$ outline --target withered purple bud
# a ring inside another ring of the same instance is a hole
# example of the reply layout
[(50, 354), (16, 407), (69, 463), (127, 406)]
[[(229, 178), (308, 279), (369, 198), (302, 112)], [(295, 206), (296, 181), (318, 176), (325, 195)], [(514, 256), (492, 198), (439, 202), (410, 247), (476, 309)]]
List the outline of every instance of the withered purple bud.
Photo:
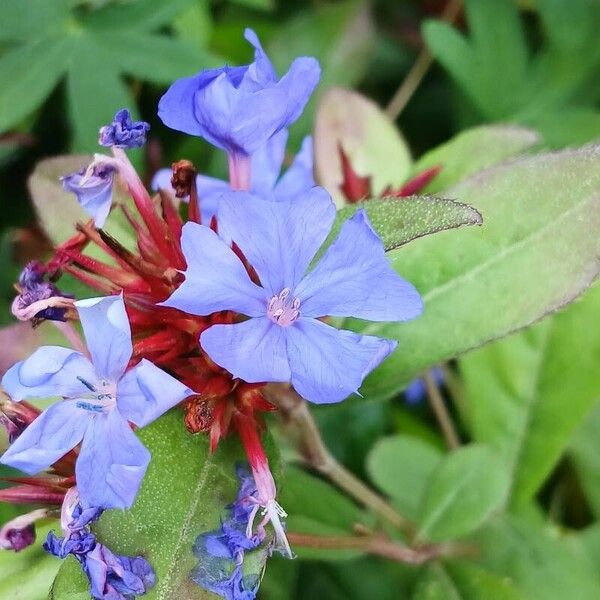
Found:
[(11, 550), (18, 552), (30, 546), (35, 540), (36, 536), (34, 523), (38, 520), (48, 517), (48, 509), (38, 509), (26, 514), (20, 515), (5, 524), (0, 528), (0, 548), (7, 550)]
[(44, 319), (58, 321), (65, 321), (67, 310), (72, 306), (73, 296), (61, 293), (59, 289), (50, 281), (46, 279), (46, 275), (42, 266), (38, 261), (30, 261), (21, 273), (16, 287), (19, 293), (12, 305), (12, 314), (21, 321), (40, 320)]
[(41, 413), (38, 409), (26, 402), (17, 402), (4, 398), (0, 398), (0, 423), (5, 429), (7, 433), (9, 442), (12, 444), (19, 436), (35, 419)]

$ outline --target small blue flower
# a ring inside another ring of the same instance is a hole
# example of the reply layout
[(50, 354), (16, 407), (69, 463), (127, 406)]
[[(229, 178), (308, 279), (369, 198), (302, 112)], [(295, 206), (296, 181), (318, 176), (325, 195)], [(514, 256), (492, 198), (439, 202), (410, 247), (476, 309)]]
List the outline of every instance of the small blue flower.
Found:
[(240, 486), (235, 502), (228, 507), (228, 518), (222, 522), (220, 529), (199, 535), (193, 547), (194, 555), (199, 559), (199, 563), (192, 573), (192, 579), (200, 586), (228, 600), (254, 600), (259, 586), (259, 577), (254, 575), (243, 575), (244, 554), (257, 548), (265, 539), (264, 529), (255, 535), (248, 536), (248, 530), (258, 507), (257, 488), (253, 478), (245, 467), (239, 466), (237, 470)]
[(116, 113), (112, 122), (100, 129), (98, 143), (103, 146), (107, 147), (130, 148), (135, 148), (143, 146), (146, 141), (146, 135), (151, 126), (145, 121), (133, 121), (130, 113), (128, 109), (121, 109)]
[[(407, 387), (405, 391), (405, 398), (408, 404), (417, 404), (422, 401), (426, 394), (426, 386), (422, 376), (413, 380)], [(430, 373), (436, 383), (439, 385), (443, 384), (444, 380), (444, 375), (442, 369), (439, 367), (435, 367), (431, 369)]]
[[(95, 535), (89, 530), (89, 524), (100, 516), (101, 509), (83, 509), (77, 504), (72, 511), (74, 520), (63, 527), (64, 537), (57, 537), (53, 531), (49, 532), (43, 547), (47, 552), (61, 559), (71, 555), (77, 559), (89, 581), (91, 595), (96, 600), (131, 600), (137, 596), (145, 594), (156, 583), (156, 576), (150, 564), (142, 556), (132, 557), (117, 555), (98, 542)], [(90, 520), (85, 520), (84, 515)]]
[(76, 477), (82, 507), (127, 508), (133, 503), (151, 455), (132, 431), (129, 422), (143, 428), (191, 393), (188, 388), (147, 360), (143, 360), (135, 367), (126, 371), (132, 352), (131, 331), (121, 296), (83, 300), (76, 303), (91, 359), (76, 351), (58, 346), (41, 346), (27, 359), (12, 366), (2, 378), (3, 389), (15, 400), (37, 397), (61, 396), (66, 399), (50, 406), (18, 437), (1, 458), (1, 462), (31, 474), (41, 471), (55, 462), (80, 443), (81, 447), (76, 464)]
[(199, 136), (232, 155), (251, 156), (272, 137), (298, 119), (320, 77), (320, 67), (314, 58), (302, 57), (295, 60), (286, 74), (278, 80), (273, 65), (265, 53), (255, 33), (250, 29), (246, 29), (245, 38), (255, 47), (255, 61), (248, 66), (226, 67), (202, 71), (195, 76), (177, 80), (160, 100), (158, 113), (165, 125), (188, 134)]
[(112, 165), (94, 162), (89, 167), (61, 178), (65, 190), (75, 194), (80, 205), (94, 220), (95, 225), (99, 228), (103, 226), (109, 214), (112, 202), (113, 186), (116, 170)]
[[(214, 325), (202, 333), (200, 343), (211, 359), (234, 375), (248, 382), (291, 382), (298, 393), (308, 400), (318, 403), (338, 402), (357, 391), (363, 380), (396, 346), (396, 342), (333, 328), (319, 319), (324, 316), (353, 317), (375, 321), (403, 321), (417, 317), (422, 312), (422, 301), (414, 287), (399, 277), (390, 266), (381, 241), (370, 225), (365, 212), (360, 210), (342, 226), (339, 236), (315, 267), (307, 273), (309, 265), (331, 230), (336, 214), (335, 207), (324, 189), (316, 187), (291, 201), (272, 202), (245, 192), (230, 192), (221, 197), (218, 215), (220, 239), (209, 227), (187, 222), (182, 233), (182, 247), (188, 266), (183, 283), (164, 304), (197, 315), (207, 315), (220, 310), (232, 310), (251, 318), (233, 325)], [(261, 286), (251, 280), (242, 262), (223, 240), (233, 240), (257, 273)]]
[[(290, 200), (299, 194), (308, 190), (316, 185), (313, 173), (313, 157), (312, 138), (308, 135), (303, 141), (300, 151), (295, 157), (292, 163), (283, 175), (279, 177), (284, 158), (288, 134), (287, 130), (283, 130), (274, 136), (251, 157), (251, 191), (257, 194), (272, 194), (275, 200)], [(199, 196), (203, 223), (209, 224), (213, 215), (217, 213), (219, 200), (225, 192), (232, 191), (229, 183), (219, 179), (198, 174), (196, 181)], [(163, 189), (172, 190), (171, 181), (172, 169), (161, 169), (155, 174), (151, 185), (154, 190)]]

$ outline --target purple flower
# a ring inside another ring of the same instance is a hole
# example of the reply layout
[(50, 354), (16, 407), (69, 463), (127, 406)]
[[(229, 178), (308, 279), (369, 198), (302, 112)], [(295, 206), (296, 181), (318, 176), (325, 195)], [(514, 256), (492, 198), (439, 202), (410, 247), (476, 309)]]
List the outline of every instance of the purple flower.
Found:
[[(89, 581), (91, 595), (96, 600), (131, 600), (136, 596), (144, 594), (155, 585), (156, 577), (151, 565), (143, 557), (139, 556), (133, 558), (114, 554), (105, 546), (97, 541), (96, 536), (89, 530), (89, 523), (98, 518), (102, 511), (98, 509), (83, 509), (76, 503), (74, 507), (68, 506), (66, 511), (63, 505), (63, 513), (72, 513), (74, 520), (63, 526), (64, 537), (57, 537), (53, 531), (49, 533), (43, 547), (49, 553), (61, 559), (71, 555), (79, 561)], [(67, 505), (72, 499), (77, 503), (78, 495), (75, 489), (73, 494), (64, 500)]]
[(60, 178), (65, 190), (75, 194), (80, 205), (94, 220), (95, 225), (99, 228), (103, 226), (109, 214), (112, 202), (112, 192), (116, 169), (112, 166), (101, 162), (94, 161), (91, 165), (77, 172)]
[(66, 318), (66, 311), (73, 303), (73, 296), (62, 294), (58, 288), (51, 282), (46, 280), (45, 274), (41, 265), (38, 261), (30, 261), (21, 272), (18, 282), (19, 295), (14, 300), (11, 309), (12, 313), (20, 320), (27, 321), (34, 319), (44, 319), (64, 322)]
[(34, 543), (36, 535), (35, 530), (35, 522), (48, 516), (48, 509), (38, 509), (26, 514), (20, 515), (6, 523), (0, 529), (0, 548), (17, 552), (22, 550)]
[[(164, 304), (197, 315), (207, 315), (220, 310), (231, 310), (249, 316), (248, 320), (233, 325), (214, 325), (202, 333), (200, 343), (211, 359), (234, 375), (248, 382), (290, 382), (302, 397), (317, 403), (338, 402), (357, 391), (366, 375), (395, 348), (396, 342), (333, 328), (320, 320), (323, 316), (354, 317), (375, 321), (401, 321), (414, 318), (422, 312), (422, 302), (415, 288), (396, 274), (386, 259), (383, 244), (371, 227), (364, 211), (360, 210), (343, 225), (337, 239), (327, 250), (318, 264), (307, 273), (309, 265), (331, 229), (337, 212), (329, 196), (323, 189), (316, 187), (291, 201), (271, 202), (248, 193), (231, 192), (221, 197), (218, 215), (220, 238), (207, 227), (188, 222), (183, 229), (182, 246), (188, 267), (185, 281)], [(252, 282), (242, 262), (223, 240), (234, 240), (258, 275), (261, 285)]]
[(76, 479), (83, 507), (128, 508), (133, 502), (151, 456), (133, 432), (128, 421), (139, 427), (147, 425), (191, 393), (185, 386), (147, 360), (143, 360), (135, 367), (125, 372), (132, 353), (131, 333), (122, 296), (83, 300), (76, 303), (91, 359), (76, 351), (58, 346), (46, 346), (39, 348), (27, 359), (14, 365), (3, 377), (2, 385), (15, 401), (35, 397), (61, 396), (66, 399), (50, 406), (18, 437), (1, 458), (0, 462), (33, 474), (49, 466), (81, 442), (81, 447), (76, 465)]
[(249, 65), (205, 70), (194, 76), (177, 80), (160, 100), (158, 113), (165, 125), (188, 134), (202, 137), (214, 145), (225, 150), (231, 155), (249, 156), (255, 152), (277, 133), (298, 119), (320, 77), (320, 67), (314, 58), (302, 57), (295, 60), (286, 74), (279, 81), (272, 64), (264, 52), (256, 35), (251, 29), (246, 29), (245, 38), (255, 47), (255, 61)]
[(229, 600), (253, 600), (256, 596), (260, 580), (259, 576), (254, 574), (243, 575), (243, 565), (245, 552), (255, 550), (265, 539), (264, 529), (260, 529), (259, 533), (252, 535), (251, 531), (252, 521), (258, 507), (257, 488), (253, 478), (245, 467), (239, 466), (237, 470), (240, 486), (235, 502), (228, 507), (228, 518), (222, 522), (220, 529), (199, 535), (193, 547), (194, 555), (199, 559), (199, 563), (192, 573), (192, 579), (200, 586)]
[[(410, 404), (417, 404), (426, 396), (426, 386), (423, 378), (420, 377), (413, 380), (407, 387), (405, 391), (405, 399)], [(443, 384), (444, 380), (444, 375), (442, 369), (438, 367), (433, 367), (430, 372), (435, 382), (439, 385)]]
[[(263, 195), (273, 194), (274, 200), (282, 200), (291, 199), (315, 186), (313, 171), (313, 157), (312, 138), (308, 136), (304, 139), (299, 153), (295, 156), (294, 160), (283, 176), (279, 177), (284, 158), (288, 134), (287, 130), (283, 130), (274, 136), (251, 157), (251, 190), (255, 193)], [(219, 200), (225, 192), (232, 191), (229, 183), (219, 179), (198, 174), (196, 181), (199, 196), (203, 222), (208, 224), (213, 215), (217, 213)], [(161, 169), (155, 175), (152, 181), (152, 189), (157, 190), (161, 188), (174, 192), (171, 185), (172, 169)]]
[(116, 113), (112, 122), (100, 129), (98, 143), (104, 147), (135, 148), (140, 147), (144, 145), (146, 141), (146, 135), (150, 128), (149, 123), (142, 121), (133, 121), (130, 113), (128, 109), (121, 109)]

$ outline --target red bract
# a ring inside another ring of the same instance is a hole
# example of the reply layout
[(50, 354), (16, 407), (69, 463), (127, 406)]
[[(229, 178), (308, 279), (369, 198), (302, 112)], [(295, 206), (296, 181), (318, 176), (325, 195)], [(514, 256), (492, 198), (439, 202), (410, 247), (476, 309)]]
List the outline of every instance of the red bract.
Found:
[[(349, 158), (340, 145), (339, 152), (341, 160), (343, 180), (340, 185), (340, 189), (348, 203), (354, 203), (373, 198), (378, 196), (372, 191), (372, 178), (369, 176), (361, 176), (357, 174), (352, 165)], [(437, 165), (419, 173), (396, 190), (389, 186), (379, 195), (380, 198), (391, 197), (407, 197), (416, 194), (426, 186), (442, 169), (442, 165)]]
[[(34, 504), (52, 507), (61, 505), (67, 490), (74, 485), (74, 470), (76, 455), (75, 451), (72, 451), (53, 464), (49, 474), (32, 477), (6, 477), (1, 480), (17, 485), (0, 490), (0, 502), (7, 502), (15, 504)], [(25, 428), (35, 420), (41, 411), (34, 406), (24, 401), (18, 402), (3, 399), (0, 403), (0, 422), (5, 428), (11, 443), (23, 432)]]

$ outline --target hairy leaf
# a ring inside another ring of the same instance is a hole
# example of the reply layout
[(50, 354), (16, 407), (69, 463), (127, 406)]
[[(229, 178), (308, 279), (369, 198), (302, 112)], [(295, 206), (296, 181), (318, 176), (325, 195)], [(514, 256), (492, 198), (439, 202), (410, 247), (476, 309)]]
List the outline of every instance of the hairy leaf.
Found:
[(469, 205), (450, 200), (428, 196), (414, 196), (406, 198), (394, 198), (374, 199), (350, 205), (339, 210), (334, 225), (324, 246), (325, 247), (336, 238), (344, 222), (360, 209), (365, 209), (372, 226), (381, 238), (387, 251), (393, 250), (415, 239), (444, 230), (457, 228), (466, 225), (481, 225), (482, 219), (481, 214)]
[(438, 193), (457, 183), (468, 176), (510, 157), (523, 153), (539, 142), (539, 136), (535, 131), (521, 127), (504, 125), (491, 125), (473, 128), (463, 131), (449, 141), (428, 152), (418, 160), (412, 169), (413, 176), (431, 167), (441, 166), (441, 170), (438, 174), (423, 190), (428, 193)]
[(396, 270), (416, 286), (422, 295), (425, 306), (423, 314), (414, 321), (398, 324), (373, 323), (367, 324), (355, 322), (353, 327), (363, 333), (399, 339), (399, 347), (364, 384), (363, 393), (369, 397), (388, 397), (425, 369), (530, 324), (570, 302), (585, 290), (597, 276), (600, 268), (600, 238), (597, 234), (600, 224), (600, 146), (583, 148), (522, 158), (490, 168), (465, 180), (446, 193), (472, 205), (484, 216), (484, 227), (441, 233), (416, 240), (392, 255)]

